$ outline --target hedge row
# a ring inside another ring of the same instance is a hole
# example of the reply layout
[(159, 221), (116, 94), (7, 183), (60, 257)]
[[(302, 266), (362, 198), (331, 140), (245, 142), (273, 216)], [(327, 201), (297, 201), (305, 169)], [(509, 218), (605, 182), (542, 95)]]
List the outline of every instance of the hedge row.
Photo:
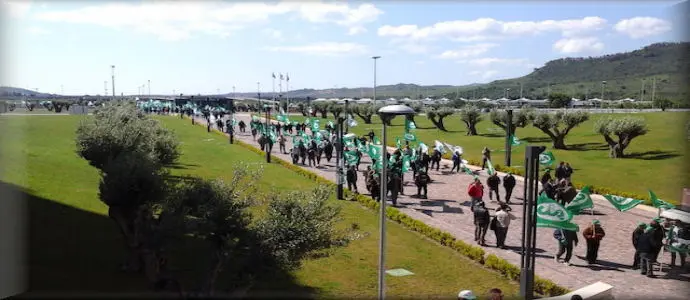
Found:
[[(461, 240), (456, 239), (452, 234), (432, 227), (421, 221), (412, 218), (393, 207), (389, 206), (385, 208), (387, 218), (402, 225), (411, 230), (419, 233), (439, 243), (456, 251), (470, 259), (490, 269), (497, 271), (509, 279), (514, 280), (519, 280), (520, 268), (493, 254), (486, 256), (486, 252), (482, 248), (468, 244)], [(310, 180), (335, 188), (336, 184), (310, 171), (274, 156), (272, 160), (286, 168), (291, 170)], [(535, 292), (545, 296), (556, 296), (566, 294), (569, 290), (556, 284), (549, 280), (537, 277), (535, 280)], [(376, 211), (380, 209), (380, 203), (368, 196), (354, 193), (344, 188), (344, 194), (347, 199), (356, 201), (368, 208)], [(243, 142), (237, 139), (233, 142), (259, 155), (265, 155), (265, 152), (249, 144)], [(215, 129), (212, 132), (225, 136), (225, 134)], [(197, 123), (201, 126), (205, 125)]]

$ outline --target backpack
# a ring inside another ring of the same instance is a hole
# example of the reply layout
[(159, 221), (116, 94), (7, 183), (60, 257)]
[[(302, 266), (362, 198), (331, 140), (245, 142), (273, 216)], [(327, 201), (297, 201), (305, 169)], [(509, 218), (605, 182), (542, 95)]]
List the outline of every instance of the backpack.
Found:
[(491, 220), (489, 226), (490, 230), (495, 231), (496, 231), (497, 227), (497, 221), (498, 223), (496, 216), (494, 216)]
[(468, 195), (475, 198), (481, 198), (481, 189), (479, 185), (477, 185), (471, 184), (468, 189)]

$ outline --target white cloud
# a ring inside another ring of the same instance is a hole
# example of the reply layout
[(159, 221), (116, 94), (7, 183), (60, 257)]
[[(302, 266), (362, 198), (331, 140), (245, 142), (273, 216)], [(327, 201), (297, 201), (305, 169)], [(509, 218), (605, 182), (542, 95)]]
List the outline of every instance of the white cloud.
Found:
[(268, 4), (260, 3), (233, 3), (213, 1), (206, 2), (150, 1), (138, 4), (130, 3), (111, 3), (94, 5), (63, 11), (39, 12), (34, 15), (37, 20), (78, 24), (95, 25), (117, 29), (127, 28), (156, 35), (165, 40), (176, 40), (188, 38), (196, 33), (226, 37), (234, 31), (242, 29), (252, 24), (269, 22), (274, 17), (290, 14), (312, 23), (326, 23), (335, 24), (346, 28), (351, 32), (361, 33), (364, 25), (376, 20), (383, 12), (371, 4), (361, 4), (356, 7), (341, 3), (281, 2)]
[(27, 29), (28, 33), (34, 35), (45, 35), (50, 33), (50, 31), (40, 27), (36, 26), (32, 26)]
[(472, 75), (477, 76), (485, 80), (493, 77), (499, 73), (498, 71), (494, 70), (485, 70), (481, 71), (473, 71), (468, 74)]
[(464, 63), (477, 66), (485, 66), (497, 64), (500, 65), (523, 65), (527, 63), (527, 59), (520, 59), (498, 58), (476, 58), (478, 59), (465, 60), (461, 60), (457, 62)]
[(270, 28), (268, 28), (263, 30), (263, 33), (274, 39), (281, 39), (283, 38), (283, 34), (282, 31)]
[(473, 20), (460, 20), (440, 22), (430, 26), (421, 27), (417, 25), (383, 26), (378, 29), (378, 36), (420, 40), (439, 39), (446, 39), (463, 42), (481, 41), (485, 40), (538, 34), (546, 32), (559, 32), (566, 37), (572, 37), (590, 33), (603, 29), (607, 22), (604, 18), (597, 17), (587, 17), (580, 19), (533, 21), (517, 21), (509, 22), (501, 21), (490, 18), (481, 18)]
[(480, 44), (463, 46), (455, 50), (449, 50), (445, 51), (436, 57), (443, 59), (459, 59), (471, 57), (478, 56), (485, 53), (499, 44), (485, 43)]
[(268, 47), (267, 50), (277, 52), (293, 52), (314, 55), (331, 56), (352, 55), (363, 54), (367, 52), (367, 47), (363, 45), (352, 43), (341, 43), (325, 42), (323, 43), (317, 43), (300, 46), (288, 46)]
[(636, 17), (628, 19), (624, 19), (618, 22), (613, 28), (618, 32), (627, 35), (631, 38), (636, 39), (657, 35), (670, 31), (672, 27), (670, 22), (661, 19), (650, 17)]
[(553, 48), (559, 52), (565, 54), (573, 54), (586, 52), (591, 53), (597, 53), (603, 51), (604, 45), (598, 38), (594, 37), (586, 37), (584, 38), (567, 38), (561, 39), (554, 43)]
[(0, 7), (0, 11), (5, 11), (12, 17), (21, 18), (28, 14), (31, 9), (32, 4), (31, 1), (18, 1), (20, 0), (8, 1), (6, 0), (1, 3)]
[(348, 35), (355, 35), (367, 32), (367, 29), (364, 27), (361, 26), (357, 27), (351, 27), (348, 32)]

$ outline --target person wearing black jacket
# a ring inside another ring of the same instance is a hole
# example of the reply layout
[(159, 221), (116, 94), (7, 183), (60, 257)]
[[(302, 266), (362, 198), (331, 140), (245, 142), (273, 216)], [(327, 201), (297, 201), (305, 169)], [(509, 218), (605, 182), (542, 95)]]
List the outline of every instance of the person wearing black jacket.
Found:
[(663, 246), (663, 240), (666, 234), (664, 229), (660, 223), (662, 219), (658, 218), (654, 218), (650, 224), (654, 231), (653, 232), (654, 251), (652, 253), (652, 262), (656, 262), (659, 254)]
[(559, 243), (559, 248), (558, 252), (554, 258), (556, 262), (560, 262), (560, 258), (565, 252), (565, 257), (562, 263), (569, 266), (571, 265), (570, 260), (572, 256), (573, 248), (577, 246), (578, 242), (579, 242), (577, 234), (575, 231), (565, 230), (561, 230), (562, 234)]
[(564, 166), (565, 162), (561, 161), (555, 170), (555, 174), (554, 174), (558, 182), (559, 181), (567, 176), (565, 174), (565, 170)]
[(503, 181), (503, 185), (505, 189), (506, 193), (505, 199), (506, 203), (511, 203), (510, 200), (511, 195), (514, 188), (516, 184), (516, 180), (514, 176), (513, 176), (511, 172), (508, 172), (506, 176), (504, 176)]
[(348, 188), (348, 189), (352, 191), (354, 190), (355, 193), (358, 193), (357, 187), (356, 182), (357, 184), (357, 173), (354, 165), (350, 165), (346, 172), (346, 177)]
[(653, 226), (647, 226), (644, 231), (638, 239), (637, 244), (637, 249), (635, 249), (639, 252), (640, 260), (640, 264), (641, 274), (649, 277), (653, 277), (653, 269), (652, 264), (655, 259), (654, 254), (658, 246), (655, 241), (655, 230)]
[(475, 240), (479, 245), (486, 246), (485, 241), (485, 237), (491, 218), (489, 213), (485, 206), (484, 201), (478, 201), (474, 207), (473, 212), (474, 216), (475, 232)]
[(551, 169), (550, 168), (546, 168), (544, 173), (541, 178), (540, 181), (542, 184), (543, 186), (546, 182), (550, 182), (553, 179), (550, 173)]
[(632, 243), (635, 249), (635, 253), (634, 260), (632, 267), (633, 271), (640, 268), (640, 253), (638, 249), (638, 242), (640, 238), (640, 237), (644, 232), (647, 226), (644, 222), (639, 222), (637, 228), (633, 231), (632, 236)]
[(487, 185), (489, 188), (489, 200), (493, 200), (492, 196), (495, 192), (497, 200), (498, 201), (500, 202), (499, 188), (501, 181), (496, 172), (495, 172), (487, 178)]

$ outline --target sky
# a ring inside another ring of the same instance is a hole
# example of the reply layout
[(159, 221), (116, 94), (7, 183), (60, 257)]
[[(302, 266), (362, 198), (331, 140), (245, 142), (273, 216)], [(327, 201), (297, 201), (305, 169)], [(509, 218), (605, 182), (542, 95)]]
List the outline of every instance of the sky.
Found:
[[(680, 40), (682, 26), (672, 18), (671, 6), (680, 1), (585, 1), (575, 2), (553, 1), (444, 1), (434, 2), (392, 1), (361, 2), (347, 1), (285, 1), (263, 2), (207, 1), (141, 1), (109, 2), (105, 1), (45, 2), (14, 0), (0, 0), (3, 51), (0, 85), (27, 88), (41, 92), (71, 95), (91, 95), (111, 93), (111, 65), (115, 65), (115, 92), (133, 95), (150, 90), (151, 94), (209, 94), (237, 92), (266, 92), (307, 88), (371, 87), (374, 83), (374, 56), (381, 56), (376, 62), (376, 81), (378, 85), (403, 83), (461, 85), (524, 76), (550, 60), (566, 57), (587, 57), (635, 50), (653, 43)], [(272, 79), (272, 73), (289, 75), (289, 82)]]

